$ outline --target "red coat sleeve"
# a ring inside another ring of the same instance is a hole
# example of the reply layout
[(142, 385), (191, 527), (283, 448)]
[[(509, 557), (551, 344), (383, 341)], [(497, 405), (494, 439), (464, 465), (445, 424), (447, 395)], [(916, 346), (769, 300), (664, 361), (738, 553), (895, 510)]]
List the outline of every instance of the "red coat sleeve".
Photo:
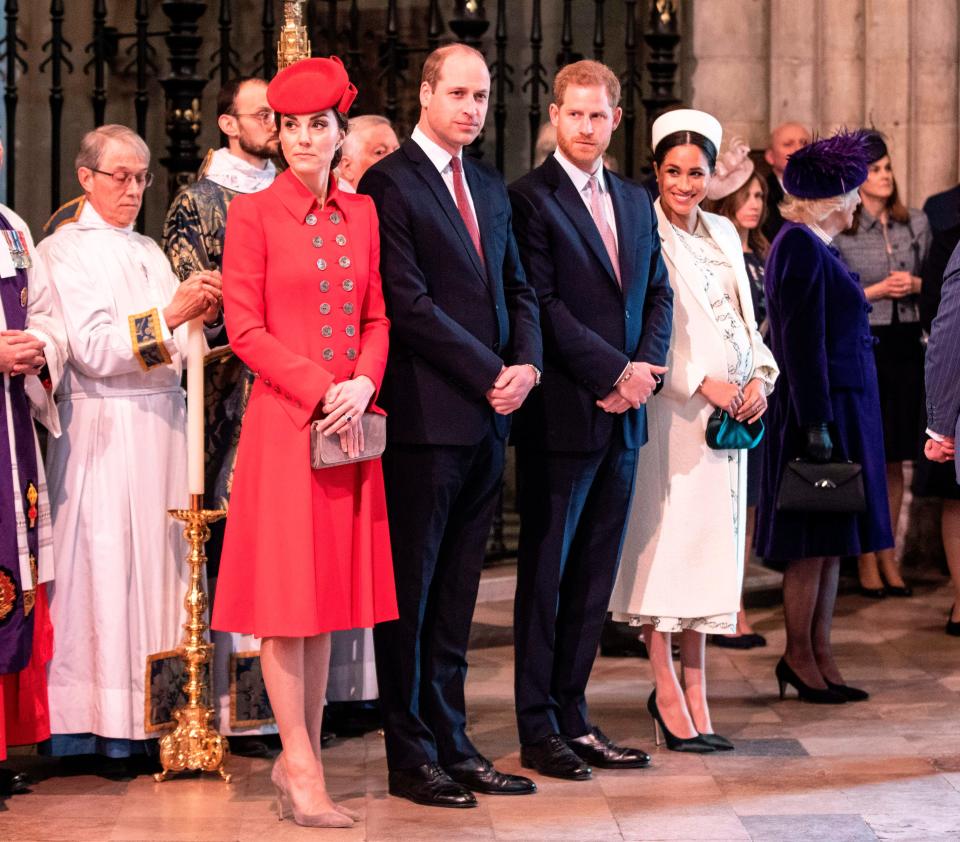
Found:
[(266, 387), (279, 387), (276, 397), (299, 429), (307, 425), (334, 379), (333, 374), (314, 361), (291, 350), (267, 330), (265, 301), (266, 271), (266, 238), (256, 202), (247, 197), (239, 196), (230, 205), (226, 230), (223, 265), (224, 316), (233, 350), (262, 380)]
[(360, 315), (360, 351), (353, 377), (364, 375), (370, 378), (374, 384), (376, 391), (371, 403), (375, 401), (381, 385), (388, 356), (390, 323), (386, 315), (385, 303), (379, 266), (380, 258), (379, 225), (375, 207), (371, 199), (369, 203), (370, 234), (369, 276)]

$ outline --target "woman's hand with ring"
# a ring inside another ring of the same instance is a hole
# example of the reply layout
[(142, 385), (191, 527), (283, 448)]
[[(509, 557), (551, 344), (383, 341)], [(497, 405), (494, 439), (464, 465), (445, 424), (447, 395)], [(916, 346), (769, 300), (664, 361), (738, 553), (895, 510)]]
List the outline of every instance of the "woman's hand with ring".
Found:
[(738, 421), (752, 424), (764, 414), (767, 408), (767, 403), (763, 381), (758, 378), (754, 378), (748, 383), (743, 392), (744, 398), (741, 406), (734, 417)]
[(322, 410), (325, 415), (320, 427), (321, 432), (327, 435), (339, 434), (344, 431), (351, 425), (358, 425), (375, 391), (374, 383), (367, 377), (362, 375), (354, 379), (345, 381), (330, 388), (325, 396)]

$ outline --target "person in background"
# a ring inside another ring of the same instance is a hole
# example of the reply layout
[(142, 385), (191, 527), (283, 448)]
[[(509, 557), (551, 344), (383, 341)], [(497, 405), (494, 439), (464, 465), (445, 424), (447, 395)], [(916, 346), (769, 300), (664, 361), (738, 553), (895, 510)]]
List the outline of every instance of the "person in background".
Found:
[[(42, 457), (33, 421), (35, 417), (54, 438), (60, 435), (59, 419), (53, 396), (67, 354), (66, 339), (44, 263), (39, 260), (27, 224), (7, 206), (0, 204), (0, 372), (6, 412), (0, 413), (0, 477), (0, 540), (4, 544), (0, 564), (0, 761), (6, 760), (8, 746), (40, 743), (51, 735), (46, 669), (53, 652), (53, 630), (49, 614), (47, 588), (53, 577), (55, 560), (50, 505)], [(23, 774), (0, 766), (0, 799), (26, 791), (31, 781)], [(0, 168), (3, 161), (3, 147), (0, 143)]]
[(784, 221), (780, 213), (779, 206), (784, 197), (783, 176), (786, 164), (790, 155), (798, 149), (810, 143), (811, 135), (807, 127), (797, 122), (786, 122), (776, 127), (771, 133), (764, 157), (772, 170), (767, 177), (767, 218), (762, 227), (763, 234), (769, 242), (774, 239)]
[(363, 115), (349, 119), (348, 130), (341, 151), (342, 155), (337, 168), (338, 186), (342, 191), (355, 192), (358, 185), (365, 172), (374, 164), (399, 148), (399, 141), (389, 119), (379, 115)]
[[(221, 271), (228, 208), (235, 197), (261, 191), (271, 185), (277, 173), (272, 160), (279, 148), (275, 117), (266, 97), (267, 83), (260, 78), (244, 77), (226, 83), (217, 96), (217, 123), (228, 145), (209, 151), (195, 181), (178, 193), (167, 212), (161, 242), (177, 276), (184, 279), (199, 270)], [(231, 752), (243, 755), (264, 755), (268, 749), (259, 735), (276, 733), (259, 663), (260, 641), (252, 636), (213, 631), (210, 636), (214, 645), (213, 692), (217, 700), (218, 730), (230, 739)], [(205, 366), (206, 504), (209, 508), (228, 510), (242, 419), (254, 383), (253, 373), (234, 355), (227, 352)], [(210, 524), (211, 538), (206, 545), (208, 586), (211, 605), (216, 604), (216, 586), (226, 520)], [(229, 341), (223, 330), (218, 345)]]
[[(723, 130), (712, 114), (686, 108), (664, 114), (653, 123), (652, 136), (660, 196), (656, 203), (657, 231), (673, 291), (673, 331), (663, 389), (646, 407), (650, 442), (638, 452), (636, 485), (611, 606), (615, 619), (625, 619), (644, 633), (656, 687), (646, 703), (658, 732), (664, 732), (669, 750), (698, 753), (734, 749), (732, 742), (714, 732), (707, 699), (705, 636), (734, 633), (741, 592), (745, 549), (746, 455), (741, 449), (713, 449), (706, 444), (708, 422), (718, 408), (737, 421), (753, 423), (763, 416), (778, 369), (756, 326), (741, 240), (731, 220), (700, 210), (715, 170)], [(682, 675), (676, 675), (671, 651), (672, 635), (679, 636)]]
[[(770, 245), (761, 227), (766, 218), (767, 182), (756, 173), (748, 144), (734, 137), (717, 160), (717, 167), (709, 186), (703, 207), (706, 211), (730, 218), (740, 237), (745, 266), (749, 280), (755, 318), (762, 338), (767, 339), (766, 307), (764, 288), (764, 262)], [(759, 498), (760, 472), (765, 443), (762, 439), (759, 444), (747, 453), (746, 534), (744, 566), (748, 565), (753, 549), (757, 504)], [(735, 633), (727, 635), (711, 635), (711, 642), (724, 648), (745, 649), (766, 646), (766, 639), (751, 628), (742, 595)]]
[[(869, 319), (872, 332), (881, 406), (891, 524), (896, 538), (904, 491), (904, 461), (914, 461), (919, 455), (918, 435), (923, 426), (924, 398), (923, 376), (924, 352), (919, 305), (922, 267), (930, 245), (930, 234), (926, 217), (921, 211), (907, 208), (900, 199), (886, 142), (877, 131), (866, 132), (869, 166), (867, 179), (859, 188), (861, 203), (855, 211), (851, 226), (836, 238), (835, 244), (848, 268), (862, 286), (871, 308)], [(860, 593), (869, 598), (912, 595), (902, 577), (895, 547), (859, 556)]]
[[(833, 653), (831, 635), (841, 556), (874, 552), (894, 546), (887, 497), (882, 426), (873, 343), (867, 316), (870, 309), (860, 284), (843, 262), (832, 240), (849, 227), (860, 198), (857, 188), (868, 178), (869, 141), (864, 133), (841, 133), (812, 143), (790, 157), (783, 177), (787, 197), (780, 208), (787, 222), (773, 243), (766, 262), (765, 283), (771, 345), (783, 376), (769, 403), (767, 445), (757, 517), (756, 551), (768, 565), (783, 570), (783, 597), (787, 650), (775, 669), (782, 699), (787, 685), (795, 686), (801, 699), (824, 705), (866, 700), (868, 692), (846, 685)], [(813, 462), (850, 461), (861, 464), (866, 506), (862, 513), (806, 512), (778, 508), (781, 483), (791, 461), (800, 458)]]

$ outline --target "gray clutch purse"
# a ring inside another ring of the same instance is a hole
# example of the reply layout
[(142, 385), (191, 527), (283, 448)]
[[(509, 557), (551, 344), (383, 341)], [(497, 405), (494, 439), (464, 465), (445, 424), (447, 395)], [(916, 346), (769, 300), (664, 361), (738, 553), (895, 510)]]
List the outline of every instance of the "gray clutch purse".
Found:
[(322, 469), (345, 464), (365, 461), (377, 458), (383, 454), (386, 444), (386, 416), (377, 413), (365, 412), (361, 420), (364, 438), (364, 449), (357, 457), (351, 457), (341, 449), (339, 435), (325, 436), (320, 430), (321, 421), (314, 421), (311, 425), (311, 465), (313, 469)]

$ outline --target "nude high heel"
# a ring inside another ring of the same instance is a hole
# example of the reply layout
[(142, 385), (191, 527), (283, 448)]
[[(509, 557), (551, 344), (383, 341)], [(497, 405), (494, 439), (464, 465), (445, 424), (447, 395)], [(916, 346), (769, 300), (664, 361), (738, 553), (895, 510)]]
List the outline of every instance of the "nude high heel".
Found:
[(288, 778), (287, 780), (285, 765), (278, 756), (271, 773), (271, 780), (275, 789), (278, 820), (282, 821), (288, 814), (292, 814), (294, 822), (298, 825), (308, 827), (348, 828), (353, 826), (355, 820), (338, 809), (313, 814), (300, 812), (290, 796)]

